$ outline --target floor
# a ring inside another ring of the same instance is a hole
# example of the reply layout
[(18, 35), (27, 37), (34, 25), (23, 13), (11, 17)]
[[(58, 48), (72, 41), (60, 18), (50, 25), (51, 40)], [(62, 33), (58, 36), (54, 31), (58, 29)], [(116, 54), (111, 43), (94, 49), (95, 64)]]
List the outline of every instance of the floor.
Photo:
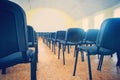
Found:
[[(37, 74), (37, 80), (89, 80), (88, 72), (87, 59), (85, 55), (85, 60), (86, 61), (82, 62), (79, 54), (79, 58), (76, 72), (76, 76), (73, 76), (73, 71), (75, 59), (74, 56), (74, 47), (71, 48), (70, 54), (69, 55), (66, 51), (65, 53), (66, 61), (66, 65), (63, 65), (62, 59), (62, 53), (61, 55), (60, 59), (58, 61), (58, 57), (57, 50), (59, 49), (56, 49), (56, 54), (53, 53), (51, 49), (47, 48), (49, 47), (45, 45), (47, 44), (44, 44), (41, 38), (39, 38), (39, 44), (38, 42), (39, 50), (39, 61), (37, 67), (38, 65)], [(112, 58), (109, 56), (107, 56), (105, 57), (102, 69), (102, 71), (97, 71), (96, 69), (98, 64), (98, 60), (97, 56), (91, 56), (92, 72), (93, 76), (93, 80), (120, 80), (120, 70), (116, 68), (115, 63), (116, 65), (116, 54), (114, 54)], [(5, 75), (0, 74), (0, 80), (30, 80), (30, 68), (29, 63), (25, 64), (19, 64), (12, 67), (9, 67), (7, 70), (7, 74)], [(61, 54), (62, 52), (61, 50)], [(1, 73), (1, 69), (0, 71)]]

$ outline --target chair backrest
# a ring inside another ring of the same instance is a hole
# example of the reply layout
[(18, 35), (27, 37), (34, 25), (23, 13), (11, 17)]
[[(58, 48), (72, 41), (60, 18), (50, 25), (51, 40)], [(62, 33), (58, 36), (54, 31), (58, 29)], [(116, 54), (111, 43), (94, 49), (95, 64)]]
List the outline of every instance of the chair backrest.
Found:
[(34, 29), (33, 33), (34, 37), (34, 41), (37, 42), (38, 42), (38, 34)]
[(55, 39), (56, 33), (54, 32), (52, 33), (51, 34), (51, 39)]
[(48, 39), (51, 39), (51, 32), (49, 32), (48, 37)]
[(114, 51), (116, 51), (120, 50), (120, 18), (111, 18), (107, 19), (102, 23), (101, 28), (101, 41), (100, 46), (105, 48), (110, 49)]
[[(34, 30), (32, 26), (28, 25), (27, 27), (28, 37), (28, 43), (29, 47), (34, 47), (35, 39), (35, 35)], [(30, 42), (30, 46), (29, 44)]]
[(26, 51), (28, 48), (27, 41), (28, 41), (27, 37), (27, 33), (26, 18), (25, 13), (22, 8), (18, 5), (12, 2), (8, 1), (2, 1), (4, 0), (0, 1), (0, 27), (1, 25), (0, 30), (0, 38), (1, 36), (0, 41), (0, 58), (11, 54), (15, 52), (22, 51)]
[(97, 38), (98, 32), (100, 30), (96, 29), (89, 29), (86, 34), (85, 39), (87, 41), (91, 41), (95, 42)]
[(74, 43), (78, 42), (83, 41), (83, 36), (84, 30), (80, 28), (69, 28), (66, 33), (66, 35), (65, 40), (69, 42), (76, 42)]
[(45, 32), (44, 35), (44, 39), (47, 39), (49, 36), (49, 32)]
[(56, 39), (59, 40), (65, 40), (66, 31), (60, 30), (62, 31), (57, 31), (56, 35)]

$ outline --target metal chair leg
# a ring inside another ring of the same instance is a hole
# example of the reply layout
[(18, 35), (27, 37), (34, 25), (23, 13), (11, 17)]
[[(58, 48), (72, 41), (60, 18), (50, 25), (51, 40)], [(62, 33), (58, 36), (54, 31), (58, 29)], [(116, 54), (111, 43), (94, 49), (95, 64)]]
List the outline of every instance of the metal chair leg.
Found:
[(68, 44), (67, 48), (68, 46), (68, 55), (70, 52), (70, 48)]
[(63, 63), (65, 66), (65, 59), (64, 50), (65, 52), (64, 48), (65, 46), (63, 44)]
[(74, 57), (76, 57), (76, 55), (77, 45), (75, 45), (74, 53)]
[(84, 61), (84, 52), (83, 51), (79, 51), (81, 52), (81, 59), (83, 63)]
[(75, 61), (74, 68), (73, 76), (75, 76), (76, 72), (77, 63), (78, 59), (78, 49), (76, 52), (76, 57)]
[(98, 53), (98, 58), (99, 60), (100, 56)]
[(6, 74), (6, 68), (4, 68), (3, 67), (2, 72), (3, 75)]
[(89, 52), (87, 56), (88, 58), (88, 66), (89, 76), (89, 80), (92, 80), (92, 76), (91, 65), (90, 57)]
[(34, 55), (33, 56), (33, 57), (30, 64), (31, 68), (31, 80), (36, 80), (36, 65), (37, 67)]
[(99, 61), (98, 67), (97, 70), (101, 71), (103, 61), (104, 55), (101, 55)]
[(54, 54), (56, 54), (56, 43), (54, 41)]
[(54, 48), (53, 40), (52, 42), (52, 53), (53, 51), (53, 46)]
[(58, 59), (60, 59), (60, 54), (61, 44), (59, 42), (58, 47)]
[(113, 54), (110, 55), (112, 59), (113, 55)]

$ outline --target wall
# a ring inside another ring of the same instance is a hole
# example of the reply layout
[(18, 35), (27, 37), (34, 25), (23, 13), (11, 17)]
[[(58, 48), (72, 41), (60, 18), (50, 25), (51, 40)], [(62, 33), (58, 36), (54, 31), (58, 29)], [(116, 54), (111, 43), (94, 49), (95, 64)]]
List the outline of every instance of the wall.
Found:
[[(86, 17), (85, 18), (88, 18), (88, 22), (89, 28), (95, 28), (94, 23), (95, 22), (94, 19), (95, 16), (100, 14), (104, 14), (104, 19), (111, 18), (115, 16), (113, 14), (115, 9), (120, 8), (120, 4), (118, 5), (117, 5), (113, 7), (105, 9), (101, 11), (97, 12), (94, 14), (90, 15)], [(75, 22), (79, 23), (78, 24), (74, 24), (78, 26), (79, 25), (79, 27), (84, 28), (84, 26), (82, 26), (82, 21), (84, 18), (81, 19)]]

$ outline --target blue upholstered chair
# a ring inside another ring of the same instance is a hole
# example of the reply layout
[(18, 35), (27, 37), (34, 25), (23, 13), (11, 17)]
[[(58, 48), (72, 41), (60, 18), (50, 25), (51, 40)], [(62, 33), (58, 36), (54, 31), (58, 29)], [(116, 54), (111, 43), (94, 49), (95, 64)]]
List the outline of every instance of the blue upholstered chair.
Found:
[(99, 62), (98, 65), (97, 70), (101, 70), (102, 65), (104, 56), (106, 55), (110, 55), (115, 53), (116, 52), (120, 50), (120, 36), (117, 35), (120, 34), (120, 18), (110, 18), (105, 20), (104, 20), (102, 24), (101, 23), (101, 27), (97, 37), (96, 44), (97, 45), (91, 46), (80, 46), (77, 51), (76, 54), (75, 64), (74, 67), (74, 71), (73, 75), (75, 76), (76, 69), (78, 56), (78, 51), (85, 51), (87, 52), (88, 64), (89, 80), (92, 80), (92, 75), (91, 66), (90, 55), (94, 55), (99, 54), (100, 56)]
[[(38, 43), (37, 34), (33, 28), (32, 26), (28, 25), (27, 27), (28, 39), (28, 47), (30, 48), (34, 48), (35, 53), (36, 55), (36, 59), (35, 57), (37, 63), (38, 61)], [(36, 65), (36, 67), (37, 67), (37, 66)]]
[(48, 46), (51, 50), (51, 44), (52, 40), (51, 36), (52, 32), (49, 32), (48, 37), (47, 41), (48, 39)]
[(49, 38), (49, 32), (46, 32), (44, 35), (45, 43), (49, 48), (49, 40), (48, 42)]
[(75, 51), (76, 53), (77, 46), (81, 44), (83, 40), (83, 31), (84, 33), (83, 29), (79, 28), (69, 28), (66, 33), (65, 40), (63, 41), (61, 41), (61, 43), (63, 47), (62, 46), (63, 50), (62, 48), (63, 54), (63, 64), (65, 64), (65, 59), (64, 52), (66, 48), (67, 45), (74, 46), (75, 46)]
[(87, 33), (86, 31), (85, 40), (85, 44), (87, 45), (91, 45), (95, 44), (97, 38), (98, 32), (100, 30), (96, 29), (88, 29)]
[(35, 57), (35, 53), (31, 50), (28, 49), (28, 41), (27, 28), (25, 12), (23, 10), (20, 6), (12, 2), (8, 1), (4, 0), (6, 1), (1, 0), (0, 3), (0, 16), (1, 14), (0, 21), (0, 38), (1, 36), (0, 43), (0, 69), (2, 69), (2, 73), (5, 74), (6, 68), (11, 67), (9, 66), (13, 66), (17, 64), (26, 63), (30, 63), (31, 69), (30, 67), (31, 71), (30, 72), (31, 76), (31, 80), (36, 80), (36, 72), (35, 68), (36, 64)]
[(33, 27), (29, 25), (27, 27), (28, 39), (28, 46), (30, 47), (34, 47), (35, 43), (35, 37), (34, 33), (35, 35)]
[(51, 33), (52, 45), (52, 53), (53, 51), (55, 55), (56, 54), (55, 51), (56, 53), (55, 49), (55, 45), (56, 37), (56, 32), (52, 32), (54, 33)]
[[(97, 44), (96, 43), (97, 36), (99, 31), (98, 29), (88, 29), (85, 35), (85, 37), (83, 41), (83, 45), (90, 46)], [(81, 58), (83, 62), (84, 60), (84, 54), (81, 50)], [(98, 57), (99, 59), (99, 54)]]
[(61, 45), (61, 41), (64, 41), (65, 39), (66, 31), (62, 30), (60, 30), (56, 32), (56, 43), (58, 43), (58, 59), (60, 59), (60, 53)]

